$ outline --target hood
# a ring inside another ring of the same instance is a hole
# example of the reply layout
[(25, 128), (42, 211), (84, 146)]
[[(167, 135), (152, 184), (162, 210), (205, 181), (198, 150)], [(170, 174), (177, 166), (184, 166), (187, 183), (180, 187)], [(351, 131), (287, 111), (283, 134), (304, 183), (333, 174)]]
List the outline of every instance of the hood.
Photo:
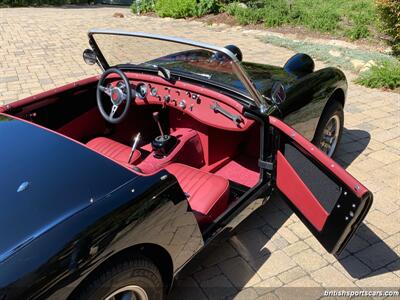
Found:
[(101, 198), (126, 182), (138, 176), (135, 174), (80, 144), (60, 135), (30, 123), (16, 119), (0, 114), (0, 214), (0, 262), (4, 260), (36, 238)]
[(275, 82), (280, 82), (286, 87), (291, 85), (298, 81), (296, 76), (285, 71), (283, 68), (274, 66), (254, 63), (246, 62), (242, 62), (242, 66), (259, 92), (263, 95), (269, 97), (271, 92), (272, 87)]

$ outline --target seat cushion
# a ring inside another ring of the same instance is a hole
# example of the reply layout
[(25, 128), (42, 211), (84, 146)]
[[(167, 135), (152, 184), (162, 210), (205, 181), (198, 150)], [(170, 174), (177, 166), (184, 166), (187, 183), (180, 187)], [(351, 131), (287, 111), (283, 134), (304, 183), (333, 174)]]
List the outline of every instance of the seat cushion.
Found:
[(229, 182), (225, 178), (209, 173), (197, 169), (189, 166), (177, 163), (173, 163), (166, 167), (167, 171), (174, 175), (177, 179), (182, 189), (188, 196), (189, 203), (192, 210), (206, 217), (207, 218), (198, 217), (203, 221), (212, 221), (225, 211), (228, 205), (229, 197)]
[[(107, 157), (120, 163), (127, 164), (131, 149), (132, 148), (128, 146), (107, 138), (103, 137), (98, 137), (91, 140), (86, 145), (93, 150)], [(129, 163), (132, 164), (138, 161), (141, 155), (140, 151), (135, 150)]]

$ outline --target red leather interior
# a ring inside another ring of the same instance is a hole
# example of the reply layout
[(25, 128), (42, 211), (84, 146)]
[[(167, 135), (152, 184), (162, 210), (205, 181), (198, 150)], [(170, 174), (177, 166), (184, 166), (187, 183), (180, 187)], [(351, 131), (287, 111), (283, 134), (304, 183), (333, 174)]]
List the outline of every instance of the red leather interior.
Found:
[(245, 155), (241, 155), (234, 158), (228, 162), (214, 173), (215, 174), (221, 176), (230, 180), (248, 187), (252, 187), (256, 185), (259, 180), (260, 176), (260, 170), (258, 166), (258, 158)]
[(229, 197), (229, 184), (228, 180), (216, 175), (205, 172), (189, 166), (177, 163), (174, 163), (167, 166), (166, 170), (175, 176), (177, 179), (184, 192), (188, 194), (189, 203), (193, 211), (194, 211), (200, 214), (195, 216), (198, 218), (199, 223), (211, 222), (212, 221), (225, 211), (228, 205)]
[[(119, 163), (127, 164), (131, 149), (131, 147), (125, 145), (104, 137), (98, 137), (93, 139), (87, 143), (87, 146), (93, 150)], [(135, 150), (129, 163), (132, 164), (136, 162), (140, 159), (141, 155), (140, 151)]]
[(57, 130), (59, 133), (80, 141), (86, 141), (91, 138), (95, 136), (100, 132), (104, 132), (106, 127), (106, 123), (100, 114), (97, 107), (94, 107), (80, 116), (74, 119)]
[[(152, 173), (163, 168), (170, 163), (177, 162), (195, 167), (201, 167), (204, 163), (204, 159), (202, 147), (197, 131), (189, 128), (181, 128), (170, 134), (178, 138), (178, 143), (168, 156), (160, 159), (155, 157), (151, 154), (144, 160), (136, 166), (141, 169), (143, 173)], [(147, 145), (141, 148), (148, 151), (152, 148)]]

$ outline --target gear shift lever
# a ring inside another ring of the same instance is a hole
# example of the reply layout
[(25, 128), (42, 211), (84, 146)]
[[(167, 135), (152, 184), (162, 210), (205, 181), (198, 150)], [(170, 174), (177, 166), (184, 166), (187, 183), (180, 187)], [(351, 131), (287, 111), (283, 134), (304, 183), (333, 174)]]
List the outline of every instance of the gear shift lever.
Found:
[(154, 152), (154, 157), (158, 158), (162, 158), (168, 155), (173, 149), (176, 145), (177, 143), (177, 138), (174, 136), (168, 134), (164, 134), (164, 132), (162, 128), (160, 123), (159, 112), (154, 112), (153, 114), (153, 118), (154, 120), (157, 124), (161, 135), (155, 138), (152, 142), (152, 148)]
[(153, 114), (153, 118), (154, 120), (157, 124), (160, 131), (161, 136), (164, 136), (165, 135), (162, 129), (160, 122), (159, 116), (159, 112), (154, 112)]

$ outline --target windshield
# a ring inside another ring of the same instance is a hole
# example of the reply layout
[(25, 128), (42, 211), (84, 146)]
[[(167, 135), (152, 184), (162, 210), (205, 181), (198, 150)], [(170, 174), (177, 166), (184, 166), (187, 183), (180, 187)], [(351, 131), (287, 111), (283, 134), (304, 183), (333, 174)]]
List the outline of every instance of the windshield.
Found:
[(253, 100), (259, 96), (241, 67), (240, 63), (230, 51), (226, 49), (182, 39), (164, 37), (160, 36), (137, 33), (129, 33), (97, 31), (91, 31), (88, 36), (93, 38), (97, 47), (104, 59), (106, 64), (105, 68), (127, 64), (136, 67), (153, 68), (162, 67), (177, 75), (186, 76), (196, 79), (196, 78), (221, 85), (238, 92)]

